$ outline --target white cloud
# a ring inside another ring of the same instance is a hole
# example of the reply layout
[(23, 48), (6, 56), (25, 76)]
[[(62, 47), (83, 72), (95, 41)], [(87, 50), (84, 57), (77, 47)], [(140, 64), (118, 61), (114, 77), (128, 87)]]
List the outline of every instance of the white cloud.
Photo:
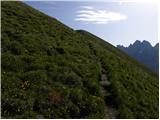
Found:
[(91, 6), (82, 6), (79, 8), (90, 9), (95, 9)]
[(80, 10), (76, 12), (77, 14), (75, 20), (76, 21), (81, 21), (86, 23), (101, 24), (106, 24), (110, 22), (125, 20), (127, 19), (127, 16), (123, 15), (119, 13), (105, 10), (99, 10), (94, 8), (90, 6), (84, 6), (80, 7), (84, 9), (82, 10)]

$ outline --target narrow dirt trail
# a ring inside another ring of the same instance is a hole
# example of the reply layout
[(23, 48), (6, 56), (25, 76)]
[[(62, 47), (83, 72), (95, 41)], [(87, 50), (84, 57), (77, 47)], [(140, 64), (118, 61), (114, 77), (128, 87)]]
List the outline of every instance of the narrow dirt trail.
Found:
[(111, 84), (107, 77), (107, 73), (102, 64), (101, 65), (101, 79), (100, 83), (101, 87), (101, 92), (105, 100), (105, 105), (106, 103), (105, 108), (105, 115), (104, 119), (116, 119), (118, 114), (117, 110), (116, 109), (113, 100), (114, 102), (113, 97), (111, 91)]
[(101, 71), (100, 87), (101, 92), (104, 98), (105, 103), (105, 107), (104, 112), (105, 110), (105, 115), (104, 119), (116, 119), (118, 114), (117, 109), (116, 110), (115, 105), (113, 97), (111, 90), (111, 84), (109, 80), (108, 79), (107, 75), (108, 75), (106, 70), (104, 66), (103, 65), (102, 61), (97, 58), (97, 51), (96, 51), (91, 43), (88, 44), (90, 49), (91, 49), (94, 60), (95, 59), (100, 63)]

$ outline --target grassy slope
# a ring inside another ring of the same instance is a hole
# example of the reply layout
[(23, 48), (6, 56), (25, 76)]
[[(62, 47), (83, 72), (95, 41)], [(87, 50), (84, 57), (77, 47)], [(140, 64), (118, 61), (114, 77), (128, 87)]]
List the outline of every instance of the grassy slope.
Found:
[[(122, 58), (120, 59), (125, 59), (131, 63), (129, 64), (135, 64), (142, 68), (144, 71), (153, 76), (159, 78), (159, 75), (155, 72), (150, 69), (142, 64), (132, 57), (127, 54), (123, 51), (119, 49), (117, 51), (117, 48), (112, 45), (109, 43), (108, 43), (100, 38), (84, 30), (77, 30), (77, 32), (81, 32), (79, 33), (94, 37), (96, 39), (96, 43), (101, 44), (99, 45), (103, 46), (103, 48), (107, 49), (107, 50), (112, 52), (116, 54), (116, 56), (118, 56)], [(98, 42), (97, 40), (98, 38)]]
[(122, 118), (158, 118), (158, 88), (158, 78), (157, 74), (154, 73), (148, 69), (147, 69), (142, 65), (141, 65), (133, 59), (128, 56), (122, 52), (117, 50), (118, 49), (109, 44), (101, 40), (100, 38), (96, 37), (89, 33), (84, 31), (78, 31), (90, 41), (93, 47), (96, 51), (96, 55), (108, 70), (109, 74), (109, 78), (112, 84), (112, 91), (115, 97), (115, 103), (118, 107), (120, 114), (119, 112), (119, 117)]
[(119, 112), (119, 118), (158, 118), (158, 77), (139, 65), (128, 57), (125, 54), (109, 44), (94, 36), (86, 32), (80, 31), (75, 31), (69, 28), (58, 21), (20, 2), (2, 2), (2, 117), (7, 118), (104, 118), (104, 104), (105, 104), (102, 94), (101, 96), (99, 81), (101, 74), (101, 64), (103, 64), (108, 72), (108, 77), (111, 82), (115, 103)]

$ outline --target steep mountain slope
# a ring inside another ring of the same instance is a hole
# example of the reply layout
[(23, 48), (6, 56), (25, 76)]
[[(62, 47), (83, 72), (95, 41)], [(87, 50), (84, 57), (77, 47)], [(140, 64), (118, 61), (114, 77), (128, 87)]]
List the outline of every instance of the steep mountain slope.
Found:
[(146, 69), (138, 63), (122, 52), (108, 43), (93, 35), (85, 31), (80, 30), (76, 31), (66, 26), (55, 19), (48, 16), (28, 6), (21, 2), (5, 2), (3, 1), (1, 5), (2, 7), (2, 49), (2, 53), (1, 88), (1, 102), (2, 118), (158, 118), (159, 110), (158, 105), (159, 97), (158, 76)]
[(158, 42), (153, 48), (149, 42), (144, 40), (145, 41), (141, 42), (138, 40), (136, 41), (134, 41), (136, 42), (132, 44), (127, 47), (126, 47), (119, 45), (117, 47), (133, 57), (143, 64), (147, 66), (152, 70), (158, 73), (159, 69), (159, 46)]

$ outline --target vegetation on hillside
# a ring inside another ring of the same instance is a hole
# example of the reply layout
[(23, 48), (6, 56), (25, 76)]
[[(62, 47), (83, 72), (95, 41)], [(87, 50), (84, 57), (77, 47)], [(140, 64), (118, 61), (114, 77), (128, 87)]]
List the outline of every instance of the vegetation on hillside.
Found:
[[(117, 49), (112, 46), (108, 44), (104, 44), (104, 41), (103, 41), (89, 33), (84, 31), (78, 31), (86, 37), (84, 38), (89, 40), (89, 39), (93, 40), (91, 42), (94, 47), (96, 51), (96, 55), (104, 65), (108, 71), (108, 76), (111, 82), (112, 88), (112, 92), (114, 100), (114, 102), (117, 107), (119, 111), (119, 115), (118, 118), (158, 118), (158, 109), (159, 111), (158, 102), (159, 99), (158, 94), (159, 90), (158, 89), (158, 76), (157, 76), (150, 71), (144, 67), (140, 69), (141, 65), (135, 61), (134, 60), (130, 60), (131, 58), (124, 54), (123, 55), (121, 51), (117, 51)], [(96, 40), (98, 39), (99, 41)]]
[(21, 2), (11, 2), (3, 1), (1, 5), (2, 17), (1, 23), (2, 29), (1, 28), (2, 46), (1, 50), (2, 52), (1, 57), (2, 61), (1, 80), (1, 102), (2, 118), (104, 118), (105, 114), (107, 114), (104, 110), (106, 103), (103, 95), (100, 89), (100, 83), (102, 67), (107, 71), (108, 80), (111, 82), (111, 86), (112, 98), (118, 112), (117, 118), (158, 118), (158, 100), (159, 102), (158, 93), (158, 77), (139, 65), (139, 64), (125, 54), (106, 42), (87, 32), (83, 31), (75, 31), (56, 20), (28, 6)]

